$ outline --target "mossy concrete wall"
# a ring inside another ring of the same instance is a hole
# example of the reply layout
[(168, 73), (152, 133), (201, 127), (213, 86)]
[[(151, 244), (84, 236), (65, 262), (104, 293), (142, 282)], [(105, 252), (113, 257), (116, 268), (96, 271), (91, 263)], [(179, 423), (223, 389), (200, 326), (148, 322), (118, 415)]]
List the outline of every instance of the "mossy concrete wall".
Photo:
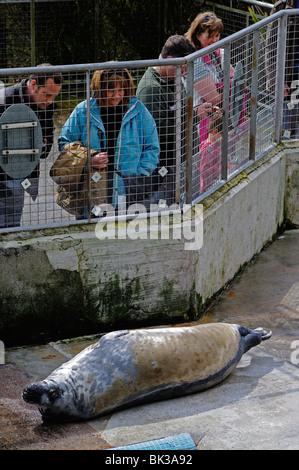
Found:
[(52, 340), (65, 337), (123, 328), (184, 321), (198, 318), (209, 302), (263, 246), (273, 238), (286, 219), (298, 225), (298, 175), (299, 147), (289, 146), (279, 146), (203, 201), (203, 219), (194, 220), (202, 229), (202, 239), (196, 249), (188, 249), (183, 237), (174, 240), (172, 236), (153, 240), (147, 228), (141, 237), (99, 239), (95, 233), (96, 224), (71, 225), (67, 227), (51, 228), (0, 234), (0, 339), (7, 345), (19, 345)]
[(295, 226), (299, 226), (299, 148), (294, 148), (291, 143), (287, 143), (284, 150), (286, 161), (286, 181), (285, 204), (285, 219)]
[(181, 243), (174, 240), (99, 240), (95, 235), (95, 224), (75, 226), (64, 229), (31, 231), (2, 237), (0, 252), (1, 271), (0, 276), (1, 289), (0, 296), (0, 335), (5, 344), (43, 341), (59, 337), (84, 334), (137, 325), (174, 321), (195, 316), (195, 311), (192, 302), (194, 287), (196, 255), (192, 252), (186, 252), (181, 249)]

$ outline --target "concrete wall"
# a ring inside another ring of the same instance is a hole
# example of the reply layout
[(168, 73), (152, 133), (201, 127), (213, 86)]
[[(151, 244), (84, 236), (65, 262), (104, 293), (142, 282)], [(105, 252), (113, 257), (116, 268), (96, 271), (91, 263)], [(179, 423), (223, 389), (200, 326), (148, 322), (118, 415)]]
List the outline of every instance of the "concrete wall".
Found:
[(299, 226), (299, 158), (298, 156), (299, 152), (299, 148), (295, 149), (290, 143), (285, 145), (286, 165), (286, 182), (285, 205), (285, 219), (296, 226)]
[(203, 202), (203, 225), (199, 216), (195, 221), (200, 239), (197, 250), (190, 242), (193, 228), (182, 229), (181, 236), (174, 240), (172, 234), (164, 239), (153, 239), (149, 225), (136, 237), (100, 239), (95, 234), (96, 224), (72, 225), (62, 228), (15, 232), (0, 235), (0, 338), (6, 346), (32, 343), (57, 339), (63, 337), (143, 325), (169, 323), (195, 319), (209, 302), (263, 246), (273, 238), (286, 219), (295, 224), (299, 224), (298, 211), (298, 176), (299, 146), (290, 145), (278, 147), (225, 185)]

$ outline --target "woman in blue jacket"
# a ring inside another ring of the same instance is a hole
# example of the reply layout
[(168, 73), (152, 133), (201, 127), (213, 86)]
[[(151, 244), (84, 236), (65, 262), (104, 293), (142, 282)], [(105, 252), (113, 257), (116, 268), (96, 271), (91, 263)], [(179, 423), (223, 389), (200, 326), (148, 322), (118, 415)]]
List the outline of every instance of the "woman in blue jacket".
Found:
[[(150, 176), (157, 166), (160, 152), (159, 141), (155, 121), (150, 113), (140, 100), (136, 98), (132, 79), (127, 69), (111, 69), (107, 70), (97, 70), (93, 75), (91, 87), (93, 95), (90, 101), (90, 148), (99, 152), (91, 157), (91, 167), (98, 169), (106, 168), (107, 182), (107, 202), (115, 207), (120, 206), (121, 197), (126, 196), (126, 203), (142, 202), (148, 191), (147, 184)], [(62, 128), (58, 141), (60, 151), (68, 144), (75, 141), (80, 141), (86, 148), (88, 139), (87, 112), (87, 100), (78, 104)]]

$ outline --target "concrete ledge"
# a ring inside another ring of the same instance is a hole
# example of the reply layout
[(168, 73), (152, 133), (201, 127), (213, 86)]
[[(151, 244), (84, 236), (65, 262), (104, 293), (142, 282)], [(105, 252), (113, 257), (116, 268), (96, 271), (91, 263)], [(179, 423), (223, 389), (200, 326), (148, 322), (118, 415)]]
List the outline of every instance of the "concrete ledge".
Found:
[[(203, 237), (197, 247), (190, 249), (184, 238), (186, 234), (182, 231), (182, 237), (167, 237), (159, 231), (159, 239), (152, 239), (149, 227), (143, 224), (142, 237), (119, 239), (98, 239), (95, 232), (96, 224), (71, 225), (64, 227), (0, 234), (1, 289), (0, 298), (0, 337), (7, 346), (27, 344), (114, 329), (192, 320), (199, 316), (208, 303), (264, 245), (272, 240), (286, 218), (297, 220), (298, 169), (299, 153), (298, 145), (291, 147), (280, 145), (203, 201), (203, 221), (200, 210), (193, 222), (202, 229), (198, 236)], [(170, 219), (172, 231), (175, 226), (175, 217)]]

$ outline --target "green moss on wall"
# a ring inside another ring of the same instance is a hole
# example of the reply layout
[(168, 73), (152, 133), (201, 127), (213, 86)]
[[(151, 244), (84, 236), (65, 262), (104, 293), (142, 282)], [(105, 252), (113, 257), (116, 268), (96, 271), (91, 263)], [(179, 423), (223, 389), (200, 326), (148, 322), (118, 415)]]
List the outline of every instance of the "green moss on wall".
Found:
[(121, 280), (119, 275), (115, 273), (115, 276), (111, 278), (100, 288), (98, 297), (99, 301), (98, 307), (103, 317), (112, 315), (115, 318), (122, 315), (127, 311), (135, 306), (138, 301), (140, 293), (140, 282), (138, 278), (131, 280), (125, 279)]
[(42, 282), (37, 286), (31, 289), (21, 289), (18, 296), (14, 293), (2, 295), (0, 299), (0, 336), (7, 346), (30, 344), (42, 342), (90, 332), (92, 325), (85, 317), (82, 284), (78, 273), (64, 270), (56, 270), (48, 279), (47, 283)]

